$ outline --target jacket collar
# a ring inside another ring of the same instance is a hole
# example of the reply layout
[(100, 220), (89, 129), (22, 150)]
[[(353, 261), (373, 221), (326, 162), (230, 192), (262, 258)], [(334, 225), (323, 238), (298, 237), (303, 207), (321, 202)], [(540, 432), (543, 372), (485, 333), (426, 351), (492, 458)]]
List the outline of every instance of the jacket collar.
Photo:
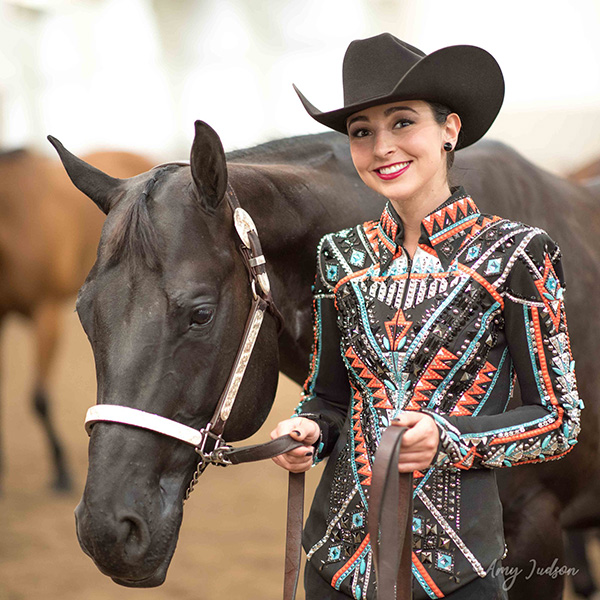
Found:
[[(434, 211), (425, 217), (421, 223), (421, 232), (419, 243), (430, 247), (435, 251), (443, 267), (447, 270), (474, 225), (480, 216), (480, 212), (474, 202), (462, 187), (452, 188), (452, 195)], [(401, 249), (404, 239), (404, 229), (402, 221), (389, 200), (384, 209), (377, 227), (377, 233), (379, 245), (380, 267), (380, 273), (384, 274), (388, 269), (394, 257)]]

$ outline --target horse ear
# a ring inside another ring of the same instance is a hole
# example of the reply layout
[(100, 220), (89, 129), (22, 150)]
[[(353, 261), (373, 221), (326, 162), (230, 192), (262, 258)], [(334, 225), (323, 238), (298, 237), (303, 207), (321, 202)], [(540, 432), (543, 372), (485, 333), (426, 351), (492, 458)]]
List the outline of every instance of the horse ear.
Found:
[(111, 177), (103, 172), (82, 160), (67, 150), (59, 140), (49, 135), (47, 138), (57, 151), (65, 169), (70, 179), (76, 187), (94, 201), (97, 205), (106, 215), (118, 197), (118, 193), (122, 188), (123, 180)]
[(217, 133), (205, 122), (198, 120), (195, 123), (195, 136), (192, 147), (190, 161), (192, 177), (197, 191), (199, 200), (203, 208), (211, 213), (216, 209), (226, 194), (228, 176), (225, 155), (221, 141)]

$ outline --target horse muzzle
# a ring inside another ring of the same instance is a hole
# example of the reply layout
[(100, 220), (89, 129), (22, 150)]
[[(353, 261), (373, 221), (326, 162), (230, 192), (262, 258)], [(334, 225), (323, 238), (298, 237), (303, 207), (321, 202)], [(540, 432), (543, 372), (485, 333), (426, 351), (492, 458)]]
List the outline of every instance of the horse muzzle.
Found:
[(110, 577), (118, 584), (129, 587), (154, 587), (163, 584), (176, 544), (181, 516), (172, 518), (157, 531), (152, 532), (148, 522), (132, 511), (115, 511), (112, 515), (105, 510), (99, 511), (91, 511), (85, 496), (75, 510), (76, 527), (79, 543), (83, 551), (91, 558), (102, 573)]
[(94, 562), (100, 571), (122, 585), (133, 587), (149, 587), (162, 585), (175, 548), (183, 514), (182, 495), (189, 480), (189, 466), (177, 475), (170, 471), (162, 472), (152, 462), (156, 456), (162, 456), (166, 449), (159, 445), (171, 443), (158, 434), (117, 424), (111, 425), (98, 424), (94, 428), (90, 442), (90, 461), (86, 485), (81, 501), (75, 511), (77, 536), (82, 549)]

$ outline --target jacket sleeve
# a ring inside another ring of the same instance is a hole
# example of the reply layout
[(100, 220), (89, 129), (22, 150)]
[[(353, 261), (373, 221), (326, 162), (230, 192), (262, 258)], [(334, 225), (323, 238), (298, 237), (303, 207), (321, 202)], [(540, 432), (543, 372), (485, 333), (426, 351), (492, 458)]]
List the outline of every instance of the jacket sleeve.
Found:
[(431, 413), (440, 429), (440, 443), (435, 465), (445, 467), (455, 466), (464, 469), (482, 467), (505, 467), (560, 458), (573, 447), (580, 429), (580, 412), (584, 405), (578, 396), (563, 299), (564, 283), (559, 247), (544, 233), (537, 233), (519, 254), (507, 279), (504, 300), (505, 332), (509, 350), (521, 391), (522, 406), (497, 415), (481, 416), (448, 416)]
[[(315, 455), (316, 462), (328, 456), (334, 447), (346, 419), (350, 404), (351, 392), (347, 371), (342, 358), (340, 346), (340, 333), (337, 323), (337, 315), (332, 285), (326, 282), (319, 259), (313, 292), (313, 329), (314, 337), (308, 376), (303, 386), (300, 402), (295, 410), (295, 416), (302, 416), (316, 421), (321, 429), (321, 437), (316, 446), (317, 451)], [(318, 247), (321, 251), (322, 244)]]

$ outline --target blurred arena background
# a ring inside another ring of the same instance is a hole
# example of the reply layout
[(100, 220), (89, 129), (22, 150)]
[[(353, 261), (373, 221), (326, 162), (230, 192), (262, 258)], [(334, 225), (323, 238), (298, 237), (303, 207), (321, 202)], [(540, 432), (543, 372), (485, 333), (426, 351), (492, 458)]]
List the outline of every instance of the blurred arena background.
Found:
[[(279, 138), (324, 130), (306, 115), (291, 86), (293, 82), (323, 111), (341, 105), (341, 60), (349, 41), (388, 31), (428, 52), (449, 44), (481, 45), (496, 57), (504, 72), (507, 90), (504, 108), (487, 137), (503, 140), (537, 164), (559, 174), (571, 173), (600, 156), (600, 8), (599, 0), (506, 0), (502, 3), (461, 0), (442, 2), (431, 0), (0, 0), (0, 152), (25, 147), (55, 159), (45, 138), (51, 133), (77, 154), (101, 150), (124, 150), (141, 154), (153, 162), (188, 158), (195, 118), (204, 120), (216, 129), (228, 151)], [(210, 599), (246, 600), (250, 598), (277, 599), (281, 593), (286, 475), (271, 464), (208, 471), (186, 508), (179, 544), (165, 586), (150, 591), (120, 588), (104, 577), (78, 547), (72, 513), (85, 482), (87, 438), (82, 426), (86, 408), (96, 401), (92, 353), (73, 311), (74, 298), (61, 305), (63, 328), (50, 382), (52, 410), (75, 477), (75, 492), (61, 497), (49, 489), (50, 463), (46, 442), (31, 409), (35, 343), (29, 322), (16, 315), (5, 320), (1, 334), (0, 435), (4, 457), (4, 483), (0, 506), (0, 600)], [(282, 377), (274, 411), (255, 439), (265, 441), (273, 424), (290, 413), (298, 398), (298, 387)], [(319, 468), (309, 474), (314, 488)]]

